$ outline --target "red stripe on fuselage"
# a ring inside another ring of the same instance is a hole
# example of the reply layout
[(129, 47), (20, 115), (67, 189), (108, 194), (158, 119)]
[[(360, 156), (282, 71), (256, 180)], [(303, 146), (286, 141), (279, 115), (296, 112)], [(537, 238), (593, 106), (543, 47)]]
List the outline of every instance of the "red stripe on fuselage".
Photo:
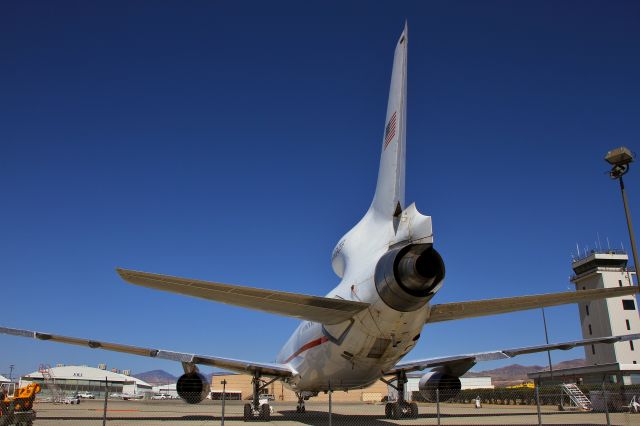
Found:
[(301, 347), (288, 358), (284, 363), (288, 363), (289, 362), (294, 358), (299, 355), (303, 352), (324, 343), (328, 341), (328, 338), (325, 336), (322, 337), (314, 340), (307, 343)]

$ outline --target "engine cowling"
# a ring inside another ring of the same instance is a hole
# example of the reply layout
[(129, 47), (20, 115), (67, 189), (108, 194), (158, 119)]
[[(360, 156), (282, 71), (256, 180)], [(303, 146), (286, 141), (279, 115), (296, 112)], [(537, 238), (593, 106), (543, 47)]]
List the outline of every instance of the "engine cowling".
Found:
[(384, 302), (393, 309), (404, 312), (414, 311), (422, 307), (431, 299), (438, 289), (445, 275), (444, 263), (439, 253), (429, 244), (416, 244), (391, 249), (379, 259), (375, 271), (375, 282), (378, 293)]
[[(436, 402), (436, 398), (441, 402), (451, 399), (458, 395), (461, 389), (461, 382), (458, 376), (436, 371), (434, 372), (429, 372), (422, 376), (419, 382), (419, 389), (423, 397), (429, 402)], [(438, 394), (436, 394), (436, 390), (438, 390)]]
[(207, 380), (202, 374), (195, 372), (191, 373), (186, 373), (179, 377), (176, 386), (176, 390), (179, 396), (185, 401), (190, 404), (197, 404), (204, 400), (210, 392), (210, 386)]

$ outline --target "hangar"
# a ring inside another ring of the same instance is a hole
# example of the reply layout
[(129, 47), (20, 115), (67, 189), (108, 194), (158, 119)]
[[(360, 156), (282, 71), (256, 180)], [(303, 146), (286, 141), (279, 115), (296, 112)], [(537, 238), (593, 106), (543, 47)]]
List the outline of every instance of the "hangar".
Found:
[(61, 396), (54, 395), (57, 391), (63, 395), (78, 392), (92, 392), (97, 399), (105, 396), (105, 381), (108, 385), (107, 392), (112, 393), (139, 394), (149, 396), (153, 394), (152, 385), (134, 377), (117, 372), (109, 371), (102, 365), (98, 368), (83, 366), (62, 366), (44, 368), (21, 377), (19, 386), (25, 386), (30, 383), (37, 383), (42, 385), (42, 397)]

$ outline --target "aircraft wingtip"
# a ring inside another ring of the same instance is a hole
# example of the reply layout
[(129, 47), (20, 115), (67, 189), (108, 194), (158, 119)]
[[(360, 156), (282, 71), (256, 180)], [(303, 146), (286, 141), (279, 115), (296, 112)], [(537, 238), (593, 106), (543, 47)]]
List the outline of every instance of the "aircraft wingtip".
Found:
[(116, 267), (115, 269), (117, 273), (120, 277), (121, 278), (126, 281), (128, 270), (124, 269), (125, 268)]

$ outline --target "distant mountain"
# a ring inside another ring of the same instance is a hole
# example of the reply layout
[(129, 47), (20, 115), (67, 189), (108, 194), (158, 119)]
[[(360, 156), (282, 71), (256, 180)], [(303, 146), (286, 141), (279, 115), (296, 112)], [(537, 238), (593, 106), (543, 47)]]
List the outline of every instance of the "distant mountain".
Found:
[[(472, 372), (468, 372), (462, 377), (482, 377), (491, 376), (494, 385), (499, 386), (507, 386), (521, 383), (530, 379), (526, 374), (541, 371), (547, 371), (549, 366), (524, 366), (517, 364), (513, 364), (507, 366), (491, 370), (478, 371)], [(553, 365), (554, 370), (581, 367), (587, 365), (585, 359), (576, 359), (565, 361)]]
[(171, 384), (177, 382), (177, 378), (171, 374), (163, 370), (154, 370), (146, 372), (139, 373), (132, 376), (146, 382), (150, 384), (158, 385), (163, 384)]

